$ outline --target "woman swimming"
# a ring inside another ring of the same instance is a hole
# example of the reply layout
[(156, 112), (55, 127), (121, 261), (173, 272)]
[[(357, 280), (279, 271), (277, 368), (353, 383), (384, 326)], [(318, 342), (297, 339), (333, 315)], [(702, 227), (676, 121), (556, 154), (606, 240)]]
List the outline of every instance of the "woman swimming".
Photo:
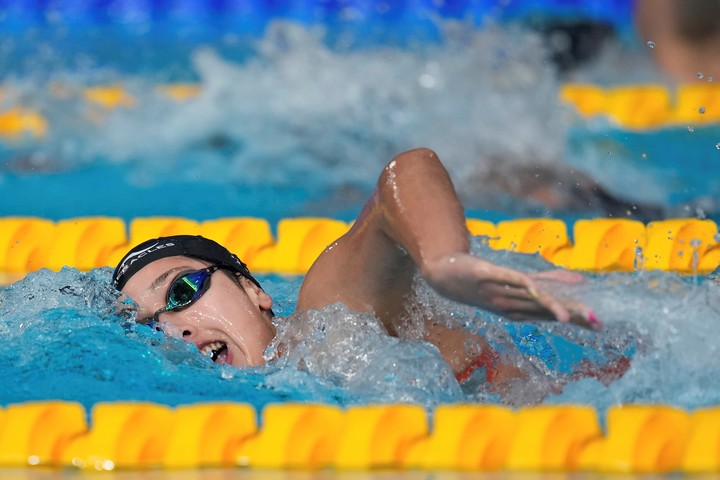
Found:
[[(588, 306), (570, 300), (558, 298), (542, 287), (547, 282), (576, 283), (584, 280), (581, 274), (563, 270), (528, 274), (496, 265), (470, 253), (470, 236), (466, 227), (464, 213), (447, 172), (434, 152), (427, 149), (415, 149), (396, 156), (382, 171), (376, 188), (349, 232), (327, 247), (304, 277), (298, 300), (298, 311), (318, 310), (339, 302), (358, 312), (369, 312), (379, 319), (389, 335), (400, 336), (415, 300), (413, 278), (418, 271), (432, 288), (446, 298), (499, 313), (513, 320), (547, 319), (573, 323), (597, 330), (602, 326)], [(138, 304), (137, 321), (151, 324), (171, 335), (195, 344), (200, 351), (217, 362), (239, 366), (256, 366), (264, 363), (263, 353), (274, 337), (272, 300), (239, 259), (211, 240), (194, 236), (178, 236), (151, 240), (135, 247), (123, 258), (113, 274), (114, 285)], [(425, 318), (422, 339), (435, 345), (461, 382), (476, 368), (483, 367), (488, 380), (500, 385), (525, 374), (491, 348), (486, 339), (432, 318)]]

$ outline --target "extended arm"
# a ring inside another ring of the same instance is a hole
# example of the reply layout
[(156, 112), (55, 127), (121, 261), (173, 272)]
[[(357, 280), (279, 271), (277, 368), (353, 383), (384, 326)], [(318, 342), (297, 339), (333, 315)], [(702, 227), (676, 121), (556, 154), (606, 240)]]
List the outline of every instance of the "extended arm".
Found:
[(565, 322), (570, 321), (589, 327), (599, 327), (599, 323), (585, 306), (560, 300), (537, 287), (537, 278), (547, 278), (562, 281), (574, 281), (578, 279), (571, 272), (559, 271), (530, 275), (496, 265), (469, 253), (470, 241), (463, 210), (447, 172), (433, 151), (426, 149), (416, 149), (399, 155), (384, 168), (375, 191), (350, 232), (324, 252), (309, 272), (300, 293), (299, 309), (318, 308), (338, 300), (359, 311), (373, 311), (382, 319), (390, 332), (394, 334), (392, 320), (402, 313), (400, 308), (411, 292), (412, 277), (416, 267), (435, 290), (448, 298), (500, 313), (517, 320), (547, 318)]

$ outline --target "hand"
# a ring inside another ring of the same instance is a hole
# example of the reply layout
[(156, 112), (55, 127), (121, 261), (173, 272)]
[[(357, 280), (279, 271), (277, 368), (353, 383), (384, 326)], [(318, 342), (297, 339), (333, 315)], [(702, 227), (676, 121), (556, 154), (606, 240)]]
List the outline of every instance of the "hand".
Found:
[(590, 329), (600, 329), (602, 325), (591, 310), (580, 302), (555, 296), (539, 288), (538, 283), (548, 281), (565, 284), (579, 283), (584, 280), (583, 276), (574, 272), (563, 270), (548, 271), (535, 274), (525, 274), (515, 270), (499, 266), (470, 254), (458, 253), (429, 262), (423, 267), (423, 275), (433, 288), (444, 296), (456, 301), (480, 307), (503, 315), (513, 320), (553, 319), (565, 323), (570, 322)]

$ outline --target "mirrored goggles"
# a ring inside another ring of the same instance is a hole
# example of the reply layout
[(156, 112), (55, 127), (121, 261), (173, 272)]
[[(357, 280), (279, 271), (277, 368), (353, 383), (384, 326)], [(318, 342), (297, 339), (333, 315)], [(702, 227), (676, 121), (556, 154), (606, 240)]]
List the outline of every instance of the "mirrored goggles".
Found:
[(214, 265), (198, 270), (194, 270), (183, 272), (174, 279), (168, 289), (166, 297), (166, 305), (154, 313), (152, 317), (138, 322), (156, 329), (160, 331), (159, 316), (163, 313), (171, 311), (175, 312), (183, 310), (189, 307), (202, 297), (206, 293), (210, 287), (210, 280), (213, 273), (222, 269), (235, 272), (235, 270), (226, 266), (220, 265)]

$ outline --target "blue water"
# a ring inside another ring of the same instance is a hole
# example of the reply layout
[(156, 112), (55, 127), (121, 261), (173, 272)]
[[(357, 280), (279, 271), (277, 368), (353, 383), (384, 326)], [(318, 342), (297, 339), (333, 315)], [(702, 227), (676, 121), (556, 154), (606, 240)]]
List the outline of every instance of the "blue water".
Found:
[[(378, 43), (369, 48), (341, 48), (323, 32), (294, 24), (274, 22), (250, 41), (232, 35), (151, 47), (159, 40), (138, 34), (124, 50), (95, 31), (86, 50), (45, 41), (25, 44), (7, 36), (0, 39), (0, 47), (10, 53), (1, 68), (4, 75), (3, 107), (18, 105), (39, 109), (51, 122), (46, 138), (3, 142), (0, 158), (0, 215), (32, 215), (55, 219), (98, 214), (131, 218), (154, 215), (179, 215), (198, 220), (223, 216), (259, 216), (270, 220), (299, 215), (320, 215), (350, 220), (356, 217), (382, 166), (398, 151), (424, 144), (439, 152), (475, 217), (495, 220), (529, 214), (566, 218), (583, 213), (551, 211), (518, 198), (507, 204), (492, 197), (483, 181), (490, 159), (509, 169), (529, 164), (576, 168), (590, 174), (610, 192), (690, 216), (716, 216), (720, 187), (711, 173), (718, 158), (719, 127), (673, 128), (632, 135), (606, 122), (584, 121), (556, 100), (562, 80), (537, 35), (517, 27), (440, 22), (434, 42), (416, 44)], [(247, 370), (216, 366), (190, 346), (134, 323), (131, 305), (122, 305), (108, 285), (109, 270), (84, 273), (67, 269), (59, 273), (40, 271), (0, 291), (0, 365), (10, 381), (0, 392), (0, 404), (57, 397), (90, 405), (103, 400), (144, 399), (172, 405), (202, 400), (236, 400), (256, 405), (291, 399), (341, 404), (414, 401), (430, 407), (444, 402), (582, 402), (602, 409), (619, 402), (664, 402), (692, 408), (720, 403), (718, 346), (720, 299), (717, 283), (656, 272), (600, 275), (563, 293), (585, 300), (608, 325), (601, 334), (556, 324), (517, 324), (440, 299), (420, 283), (424, 308), (442, 312), (447, 321), (480, 332), (531, 373), (530, 381), (497, 395), (481, 384), (462, 390), (432, 346), (383, 336), (374, 320), (331, 305), (326, 311), (283, 323), (293, 310), (301, 278), (264, 277), (266, 289), (276, 298), (280, 339), (293, 339), (297, 346), (293, 353), (263, 368)], [(138, 101), (134, 108), (106, 111), (81, 100), (83, 86), (120, 82)], [(203, 94), (180, 104), (158, 95), (155, 85), (174, 80), (199, 81)], [(513, 267), (535, 270), (551, 267), (537, 257), (490, 251), (478, 240), (477, 253)], [(614, 381), (611, 366), (630, 358), (628, 373)], [(608, 370), (590, 378), (579, 378), (578, 370)], [(613, 74), (612, 61), (592, 66)], [(657, 72), (646, 68), (636, 75), (652, 79)], [(51, 86), (63, 85), (63, 97)]]
[[(387, 337), (373, 316), (354, 314), (340, 305), (290, 320), (301, 278), (266, 277), (261, 279), (276, 302), (278, 336), (266, 353), (270, 359), (277, 343), (293, 344), (289, 354), (261, 368), (245, 369), (215, 365), (192, 346), (135, 323), (132, 302), (121, 302), (109, 284), (109, 268), (85, 273), (67, 268), (61, 272), (39, 271), (0, 291), (0, 363), (10, 379), (0, 393), (0, 404), (42, 399), (70, 399), (91, 407), (95, 402), (113, 400), (147, 400), (173, 405), (206, 400), (235, 400), (261, 407), (270, 402), (291, 400), (314, 401), (343, 405), (378, 402), (416, 402), (431, 408), (440, 403), (465, 401), (517, 405), (538, 403), (577, 402), (595, 405), (602, 411), (615, 403), (660, 402), (693, 408), (720, 403), (718, 346), (710, 340), (720, 335), (720, 284), (661, 273), (599, 275), (566, 292), (589, 303), (607, 324), (601, 333), (553, 323), (516, 323), (442, 299), (420, 282), (421, 311), (443, 312), (442, 321), (481, 333), (531, 374), (528, 380), (499, 394), (489, 391), (484, 383), (460, 387), (435, 348), (423, 342)], [(499, 263), (530, 270), (550, 268), (540, 257), (491, 251), (478, 240), (475, 251)], [(624, 358), (630, 359), (630, 369), (618, 380), (610, 367)], [(601, 372), (596, 376), (578, 375), (579, 370)]]

